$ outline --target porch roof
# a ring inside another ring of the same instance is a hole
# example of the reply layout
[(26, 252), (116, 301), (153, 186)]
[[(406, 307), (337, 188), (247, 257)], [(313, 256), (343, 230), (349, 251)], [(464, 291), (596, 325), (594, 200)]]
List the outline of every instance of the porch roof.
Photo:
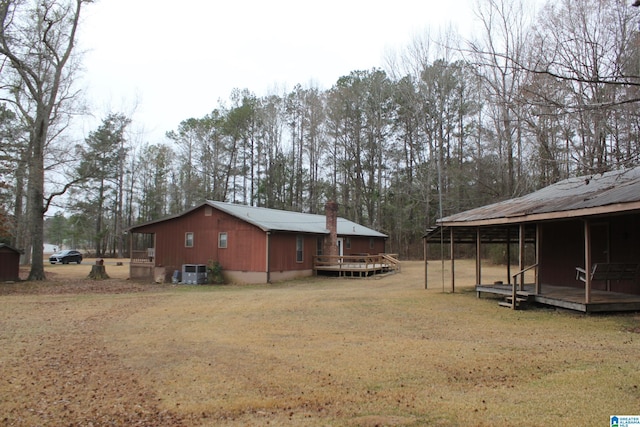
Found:
[[(455, 243), (468, 244), (477, 244), (478, 226), (461, 226), (457, 227), (443, 226), (436, 226), (429, 229), (423, 237), (428, 243), (443, 243), (447, 244), (451, 243), (451, 231), (453, 231), (453, 239)], [(505, 244), (509, 242), (515, 243), (519, 238), (519, 225), (508, 225), (482, 227), (480, 231), (480, 239), (482, 243), (496, 243)], [(524, 239), (525, 243), (535, 243), (536, 239), (536, 231), (535, 227), (525, 226), (525, 234)]]
[(545, 220), (580, 217), (640, 210), (640, 166), (635, 168), (571, 178), (564, 180), (527, 195), (480, 207), (445, 217), (437, 221), (439, 225), (449, 227), (459, 227), (515, 224)]

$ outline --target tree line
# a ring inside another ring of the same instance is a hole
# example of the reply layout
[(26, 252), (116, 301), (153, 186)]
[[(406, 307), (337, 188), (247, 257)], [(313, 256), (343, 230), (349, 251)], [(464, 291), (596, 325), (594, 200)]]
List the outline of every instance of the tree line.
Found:
[[(481, 0), (475, 11), (479, 30), (467, 41), (453, 31), (417, 37), (404, 49), (387, 56), (384, 66), (349, 72), (328, 89), (298, 85), (287, 91), (260, 96), (248, 89), (234, 90), (227, 101), (219, 101), (205, 117), (185, 119), (161, 141), (140, 144), (129, 136), (130, 117), (113, 112), (73, 150), (62, 150), (63, 131), (51, 138), (44, 156), (51, 194), (41, 196), (46, 208), (50, 195), (65, 194), (64, 212), (50, 217), (46, 226), (51, 243), (90, 247), (99, 255), (126, 255), (126, 226), (179, 213), (207, 199), (321, 214), (328, 198), (340, 204), (340, 215), (389, 234), (388, 250), (406, 257), (421, 256), (421, 236), (440, 216), (524, 194), (573, 175), (591, 174), (638, 165), (640, 118), (637, 111), (640, 59), (637, 9), (620, 0), (565, 0), (549, 2), (534, 15), (521, 1)], [(11, 243), (30, 242), (23, 201), (33, 171), (19, 167), (31, 130), (10, 102), (0, 109), (3, 167), (25, 173), (3, 174), (1, 205), (9, 226), (5, 234)]]

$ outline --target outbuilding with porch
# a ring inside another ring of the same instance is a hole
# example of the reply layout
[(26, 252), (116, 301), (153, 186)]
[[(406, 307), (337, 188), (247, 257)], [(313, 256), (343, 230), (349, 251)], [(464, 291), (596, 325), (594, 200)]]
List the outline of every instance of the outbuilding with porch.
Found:
[[(489, 294), (504, 295), (508, 306), (516, 308), (520, 302), (528, 301), (585, 312), (620, 311), (640, 311), (640, 284), (638, 276), (640, 261), (640, 167), (567, 179), (525, 196), (503, 201), (442, 218), (424, 236), (425, 244), (442, 243), (449, 245), (452, 274), (451, 289), (455, 291), (455, 246), (462, 244), (475, 244), (476, 262), (476, 290), (479, 296)], [(506, 251), (517, 248), (519, 262), (515, 272), (509, 264), (505, 267), (505, 280), (501, 283), (484, 283), (482, 279), (482, 247), (487, 244), (505, 245)], [(527, 263), (525, 256), (525, 246), (533, 249), (533, 259)]]

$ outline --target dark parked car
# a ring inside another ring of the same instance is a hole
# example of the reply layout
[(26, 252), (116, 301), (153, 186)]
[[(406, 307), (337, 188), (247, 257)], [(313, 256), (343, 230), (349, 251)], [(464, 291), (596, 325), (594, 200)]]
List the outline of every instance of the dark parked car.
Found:
[(71, 262), (75, 262), (79, 265), (81, 263), (83, 258), (82, 254), (78, 251), (74, 250), (64, 250), (54, 254), (50, 256), (49, 260), (51, 264), (59, 263), (66, 264)]

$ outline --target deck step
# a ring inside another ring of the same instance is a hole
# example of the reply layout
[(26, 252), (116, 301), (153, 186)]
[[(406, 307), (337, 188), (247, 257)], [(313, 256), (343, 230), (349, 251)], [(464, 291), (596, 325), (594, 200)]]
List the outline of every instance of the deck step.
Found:
[[(526, 296), (518, 296), (517, 295), (516, 300), (515, 309), (519, 308), (524, 305), (529, 301), (529, 297), (528, 295)], [(502, 307), (512, 308), (512, 296), (506, 296), (503, 301), (501, 301), (497, 304)]]
[[(499, 303), (498, 301), (498, 305), (502, 307), (512, 308), (512, 304), (509, 302), (504, 301), (500, 301)], [(518, 308), (518, 304), (516, 304), (516, 308)]]

